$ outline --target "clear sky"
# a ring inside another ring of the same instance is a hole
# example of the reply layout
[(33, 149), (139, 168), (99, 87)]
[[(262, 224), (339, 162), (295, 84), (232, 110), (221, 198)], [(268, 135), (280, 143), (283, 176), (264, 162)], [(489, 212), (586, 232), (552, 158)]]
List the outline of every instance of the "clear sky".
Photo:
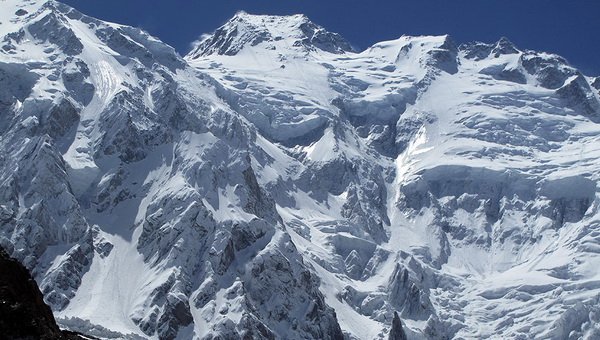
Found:
[(305, 14), (315, 22), (334, 32), (339, 33), (359, 49), (363, 49), (377, 42), (396, 38), (402, 35), (449, 34), (459, 43), (476, 40), (486, 42), (494, 42), (504, 35), (520, 48), (544, 51), (560, 54), (588, 75), (600, 76), (600, 0), (341, 0), (62, 0), (66, 3), (89, 15), (105, 20), (141, 27), (177, 49), (182, 55), (188, 52), (191, 44), (203, 33), (210, 33), (241, 9), (254, 14)]

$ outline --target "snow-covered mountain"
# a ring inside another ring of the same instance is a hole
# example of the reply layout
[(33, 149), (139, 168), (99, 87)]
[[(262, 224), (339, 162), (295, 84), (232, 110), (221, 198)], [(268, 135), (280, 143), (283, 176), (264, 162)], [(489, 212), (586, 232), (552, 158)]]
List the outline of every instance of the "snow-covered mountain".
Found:
[(600, 211), (597, 184), (600, 179), (600, 79), (585, 76), (557, 55), (519, 49), (503, 38), (492, 44), (475, 43), (458, 46), (449, 36), (407, 37), (379, 43), (360, 53), (338, 34), (328, 32), (304, 16), (257, 16), (241, 12), (210, 35), (205, 35), (186, 58), (141, 30), (91, 18), (57, 2), (6, 0), (0, 2), (0, 244), (32, 271), (61, 326), (102, 338), (219, 339), (369, 339), (514, 338), (592, 339), (600, 336)]

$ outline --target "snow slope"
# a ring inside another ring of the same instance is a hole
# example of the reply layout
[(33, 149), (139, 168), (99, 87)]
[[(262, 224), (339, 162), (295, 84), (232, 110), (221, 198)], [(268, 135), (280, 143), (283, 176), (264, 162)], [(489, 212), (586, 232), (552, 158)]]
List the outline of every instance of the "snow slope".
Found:
[[(138, 29), (96, 20), (54, 1), (0, 1), (0, 113), (4, 116), (0, 125), (0, 243), (32, 271), (61, 325), (102, 338), (205, 338), (384, 339), (403, 332), (411, 339), (468, 338), (594, 338), (598, 336), (598, 260), (600, 123), (600, 96), (596, 78), (584, 76), (559, 56), (516, 48), (504, 37), (494, 44), (474, 43), (457, 46), (449, 36), (400, 37), (356, 52), (346, 40), (301, 16), (259, 16), (241, 12), (212, 34), (205, 35), (190, 54), (182, 59), (168, 46)], [(402, 319), (402, 332), (392, 328), (395, 313)]]

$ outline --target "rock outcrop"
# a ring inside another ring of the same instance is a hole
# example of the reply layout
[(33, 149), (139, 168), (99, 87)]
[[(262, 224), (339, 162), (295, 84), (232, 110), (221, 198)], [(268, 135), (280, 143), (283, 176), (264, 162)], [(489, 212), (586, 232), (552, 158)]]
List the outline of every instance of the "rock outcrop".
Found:
[(70, 340), (85, 339), (74, 333), (60, 330), (55, 320), (50, 307), (44, 303), (43, 296), (35, 281), (26, 268), (16, 260), (9, 257), (5, 250), (0, 247), (0, 333), (2, 338), (16, 340), (33, 340), (37, 339), (46, 340)]

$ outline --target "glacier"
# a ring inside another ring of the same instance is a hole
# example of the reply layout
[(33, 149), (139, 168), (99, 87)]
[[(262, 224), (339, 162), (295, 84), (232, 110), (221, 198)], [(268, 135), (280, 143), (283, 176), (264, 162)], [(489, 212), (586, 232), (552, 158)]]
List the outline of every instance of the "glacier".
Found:
[(61, 327), (100, 338), (113, 339), (507, 339), (594, 339), (600, 337), (600, 198), (600, 78), (584, 75), (559, 55), (517, 48), (505, 37), (494, 43), (457, 44), (450, 36), (403, 36), (359, 51), (338, 34), (327, 31), (303, 15), (274, 16), (239, 13), (211, 34), (205, 35), (185, 57), (143, 30), (91, 18), (60, 2), (7, 0), (0, 2), (0, 246), (30, 269)]

